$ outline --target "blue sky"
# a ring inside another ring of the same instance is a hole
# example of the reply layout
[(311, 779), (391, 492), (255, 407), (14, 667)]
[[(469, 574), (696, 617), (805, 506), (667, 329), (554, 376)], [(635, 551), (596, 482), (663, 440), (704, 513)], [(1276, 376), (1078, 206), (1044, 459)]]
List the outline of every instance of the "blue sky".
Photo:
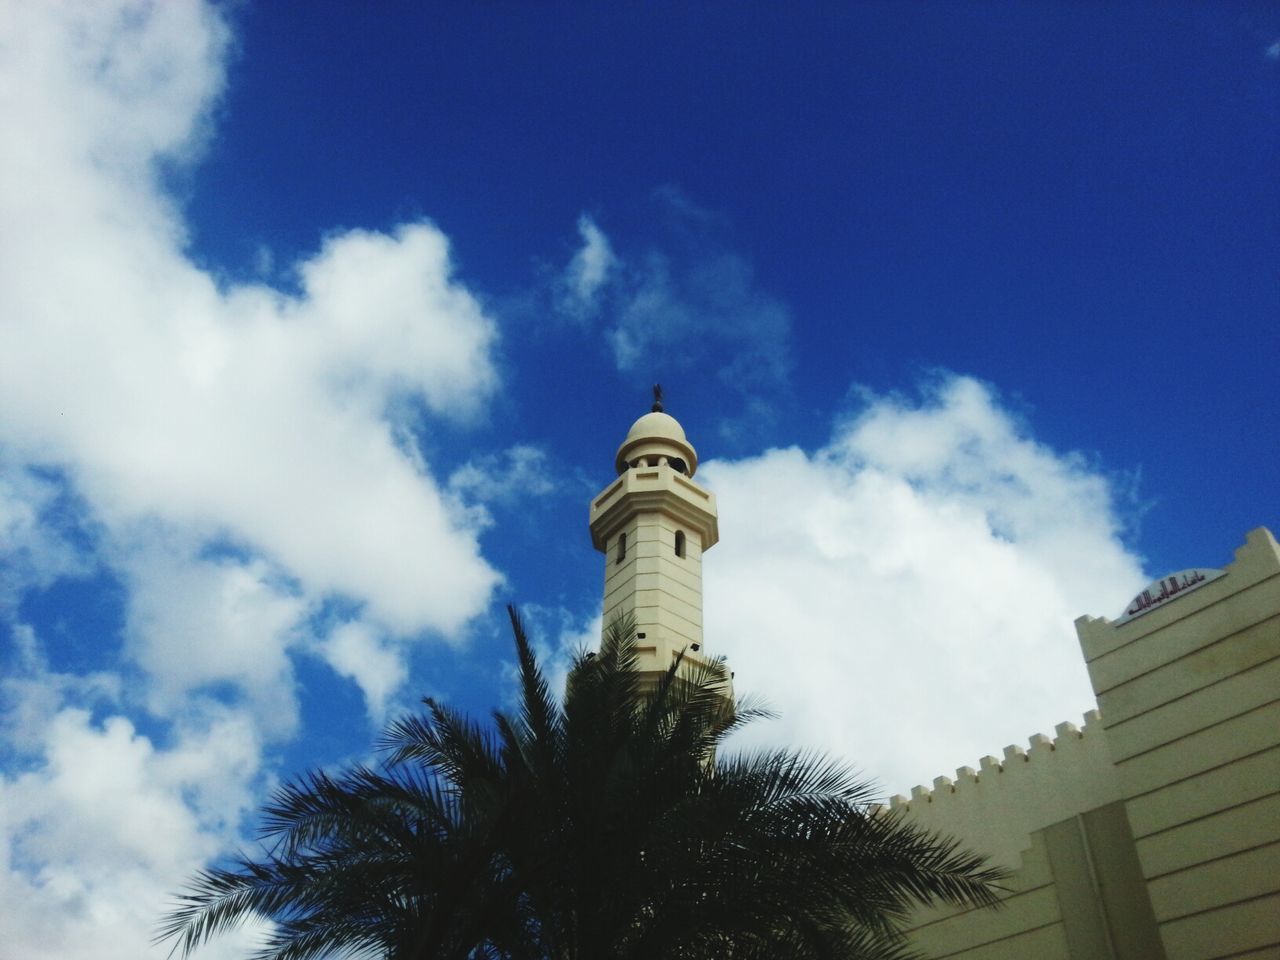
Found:
[(844, 756), (896, 794), (1092, 707), (1071, 624), (1079, 614), (1116, 616), (1146, 580), (1190, 566), (1223, 567), (1250, 527), (1275, 524), (1277, 310), (1280, 306), (1280, 14), (1269, 4), (703, 5), (384, 5), (376, 15), (345, 4), (120, 3), (0, 4), (0, 690), (0, 901), (31, 904), (0, 926), (16, 957), (144, 956), (156, 912), (181, 879), (252, 835), (254, 807), (281, 776), (362, 756), (381, 722), (427, 693), (481, 712), (513, 695), (503, 602), (521, 604), (553, 672), (597, 632), (602, 574), (586, 530), (587, 500), (611, 479), (613, 452), (659, 379), (703, 462), (698, 476), (719, 498), (722, 542), (705, 558), (707, 643), (780, 713), (741, 742), (808, 745)]

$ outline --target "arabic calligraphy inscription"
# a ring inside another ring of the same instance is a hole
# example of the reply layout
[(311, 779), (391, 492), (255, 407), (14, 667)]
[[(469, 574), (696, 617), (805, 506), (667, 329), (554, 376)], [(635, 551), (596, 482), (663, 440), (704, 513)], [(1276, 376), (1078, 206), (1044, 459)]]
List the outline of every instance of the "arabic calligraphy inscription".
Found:
[(1205, 568), (1193, 568), (1178, 572), (1154, 581), (1133, 598), (1120, 617), (1115, 620), (1117, 624), (1125, 622), (1203, 585), (1225, 575), (1225, 571)]

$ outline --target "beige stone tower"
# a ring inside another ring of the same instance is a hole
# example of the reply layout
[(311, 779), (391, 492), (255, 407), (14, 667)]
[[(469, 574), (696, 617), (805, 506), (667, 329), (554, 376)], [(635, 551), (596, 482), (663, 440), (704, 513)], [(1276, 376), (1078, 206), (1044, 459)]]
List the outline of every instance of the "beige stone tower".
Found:
[(590, 509), (590, 529), (594, 546), (605, 555), (604, 620), (606, 625), (621, 616), (633, 615), (641, 670), (647, 673), (662, 673), (682, 651), (690, 667), (710, 663), (703, 645), (702, 602), (702, 554), (719, 540), (715, 497), (694, 481), (698, 457), (679, 422), (663, 411), (660, 388), (655, 387), (654, 409), (633, 423), (615, 458), (618, 478), (593, 499)]

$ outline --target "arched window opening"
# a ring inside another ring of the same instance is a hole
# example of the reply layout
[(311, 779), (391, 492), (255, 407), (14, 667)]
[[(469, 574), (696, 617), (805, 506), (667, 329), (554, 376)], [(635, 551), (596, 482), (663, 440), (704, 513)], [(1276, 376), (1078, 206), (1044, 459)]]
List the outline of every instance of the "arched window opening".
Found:
[(616, 562), (620, 564), (625, 560), (627, 548), (627, 536), (625, 532), (620, 534), (617, 543), (617, 547)]
[(681, 530), (677, 530), (675, 534), (674, 551), (676, 556), (682, 558), (685, 556), (685, 533)]
[(684, 475), (688, 476), (687, 462), (681, 458), (673, 457), (668, 460), (669, 465), (676, 471)]

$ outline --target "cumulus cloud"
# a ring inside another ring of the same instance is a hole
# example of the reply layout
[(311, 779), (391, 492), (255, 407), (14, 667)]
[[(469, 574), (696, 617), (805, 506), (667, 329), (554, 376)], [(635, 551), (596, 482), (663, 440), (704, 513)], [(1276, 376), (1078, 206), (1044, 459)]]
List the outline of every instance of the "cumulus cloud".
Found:
[[(438, 479), (414, 441), (415, 430), (443, 418), (465, 425), (481, 416), (498, 385), (492, 360), (497, 326), (454, 273), (447, 238), (430, 222), (333, 233), (297, 265), (268, 264), (292, 286), (224, 282), (194, 261), (170, 184), (199, 157), (222, 86), (230, 33), (218, 8), (196, 1), (21, 4), (0, 1), (5, 37), (0, 63), (0, 559), (7, 567), (0, 604), (14, 614), (20, 594), (64, 576), (105, 567), (124, 589), (125, 635), (89, 637), (119, 669), (82, 677), (50, 672), (29, 626), (12, 625), (17, 674), (4, 680), (6, 756), (21, 758), (0, 780), (0, 901), (25, 907), (0, 914), (0, 941), (13, 957), (142, 956), (166, 896), (203, 861), (232, 843), (261, 778), (262, 744), (295, 728), (292, 651), (321, 649), (334, 670), (359, 682), (374, 714), (404, 679), (405, 642), (432, 633), (454, 636), (484, 607), (499, 576), (479, 553), (477, 520)], [(311, 617), (332, 600), (356, 619), (321, 640), (311, 635)]]
[(375, 725), (381, 725), (386, 719), (390, 700), (404, 685), (409, 675), (402, 653), (389, 646), (388, 640), (366, 624), (358, 622), (348, 622), (333, 629), (320, 648), (322, 656), (339, 674), (355, 682), (363, 694), (369, 719)]
[[(236, 837), (240, 819), (251, 806), (260, 769), (261, 742), (249, 715), (207, 700), (176, 723), (164, 744), (142, 733), (120, 710), (124, 696), (120, 675), (106, 671), (86, 676), (51, 673), (34, 630), (21, 624), (13, 630), (13, 653), (0, 686), (6, 724), (0, 729), (0, 748), (21, 760), (10, 773), (0, 773), (0, 900), (23, 908), (0, 912), (0, 941), (13, 958), (133, 958), (150, 954), (149, 942), (158, 916), (195, 865), (215, 855)], [(244, 936), (220, 944), (217, 956), (243, 955)]]
[[(463, 406), (477, 402), (493, 380), (487, 352), (493, 328), (470, 296), (450, 280), (445, 241), (431, 226), (419, 223), (389, 236), (350, 234), (330, 240), (317, 258), (303, 265), (304, 295), (294, 300), (264, 288), (237, 288), (225, 294), (174, 252), (160, 252), (146, 277), (121, 257), (110, 276), (83, 283), (74, 265), (111, 259), (111, 247), (63, 251), (41, 263), (45, 271), (69, 268), (57, 312), (22, 300), (44, 281), (34, 261), (1, 278), (6, 299), (19, 301), (0, 337), (0, 427), (30, 460), (62, 466), (108, 527), (118, 528), (148, 517), (212, 538), (229, 536), (285, 567), (312, 593), (336, 592), (366, 601), (374, 616), (403, 632), (429, 628), (453, 631), (482, 605), (497, 577), (480, 558), (473, 531), (457, 527), (437, 485), (400, 447), (385, 413), (395, 396), (415, 383), (429, 408), (452, 412), (450, 397)], [(363, 275), (377, 288), (363, 305), (354, 288)], [(439, 571), (433, 578), (421, 577), (421, 563)]]
[(85, 674), (62, 673), (51, 670), (36, 632), (30, 624), (16, 622), (10, 630), (8, 642), (0, 646), (7, 653), (0, 662), (0, 742), (22, 761), (40, 757), (49, 721), (62, 704), (75, 702), (83, 706), (116, 708), (122, 699), (123, 685), (119, 674), (111, 671), (101, 671)]
[(0, 448), (0, 564), (5, 572), (0, 584), (0, 615), (13, 610), (21, 596), (27, 589), (44, 587), (61, 577), (88, 573), (92, 565), (77, 548), (73, 541), (78, 527), (78, 511), (67, 503), (64, 488), (59, 482), (19, 464), (7, 462)]
[[(233, 714), (183, 735), (174, 747), (160, 750), (122, 715), (112, 715), (98, 725), (84, 709), (64, 708), (49, 718), (42, 745), (45, 761), (37, 768), (13, 777), (0, 777), (0, 901), (23, 907), (0, 912), (0, 937), (11, 957), (33, 960), (74, 957), (133, 958), (151, 954), (151, 932), (174, 891), (187, 878), (193, 865), (213, 856), (234, 834), (235, 819), (250, 800), (248, 785), (258, 767), (258, 746), (251, 726)], [(218, 944), (220, 956), (243, 955), (245, 935)]]
[(819, 746), (849, 758), (892, 793), (903, 792), (1065, 720), (1075, 720), (1094, 703), (1071, 623), (1078, 614), (1097, 611), (1098, 598), (1127, 596), (1146, 580), (1139, 562), (1122, 544), (1118, 510), (1107, 481), (1078, 456), (1060, 454), (1034, 441), (988, 387), (969, 378), (940, 379), (919, 402), (867, 395), (861, 412), (838, 427), (828, 446), (812, 454), (789, 447), (744, 460), (707, 462), (698, 475), (717, 495), (723, 540), (706, 558), (705, 615), (708, 641), (729, 657), (741, 692), (759, 688), (782, 716), (747, 733), (746, 742), (782, 741)]
[(561, 286), (558, 304), (562, 311), (575, 318), (587, 319), (597, 311), (601, 291), (616, 263), (616, 259), (608, 238), (589, 215), (585, 213), (579, 216), (577, 225), (582, 244), (568, 264), (561, 279)]
[(243, 560), (229, 558), (201, 559), (173, 544), (150, 540), (143, 546), (137, 537), (121, 558), (127, 585), (127, 651), (152, 679), (147, 692), (149, 710), (158, 716), (181, 716), (192, 694), (218, 687), (234, 690), (268, 736), (282, 737), (294, 732), (298, 716), (289, 649), (308, 637), (305, 621), (308, 605), (262, 559)]
[[(287, 569), (309, 593), (340, 593), (368, 603), (371, 615), (398, 631), (456, 630), (485, 600), (497, 577), (480, 556), (473, 531), (457, 525), (438, 487), (390, 423), (398, 399), (411, 393), (434, 415), (472, 415), (496, 384), (489, 354), (496, 330), (473, 297), (453, 277), (446, 238), (428, 222), (406, 225), (388, 234), (352, 231), (330, 237), (316, 255), (298, 266), (302, 292), (292, 296), (262, 285), (220, 287), (186, 257), (180, 245), (182, 227), (157, 179), (156, 163), (189, 147), (203, 111), (222, 83), (218, 62), (223, 30), (194, 3), (118, 10), (104, 4), (88, 8), (31, 6), (16, 14), (16, 32), (30, 42), (11, 44), (6, 66), (6, 129), (0, 154), (0, 203), (6, 222), (0, 268), (0, 431), (17, 457), (62, 467), (102, 520), (114, 528), (146, 517), (209, 537), (230, 537)], [(34, 91), (29, 104), (13, 92)]]

